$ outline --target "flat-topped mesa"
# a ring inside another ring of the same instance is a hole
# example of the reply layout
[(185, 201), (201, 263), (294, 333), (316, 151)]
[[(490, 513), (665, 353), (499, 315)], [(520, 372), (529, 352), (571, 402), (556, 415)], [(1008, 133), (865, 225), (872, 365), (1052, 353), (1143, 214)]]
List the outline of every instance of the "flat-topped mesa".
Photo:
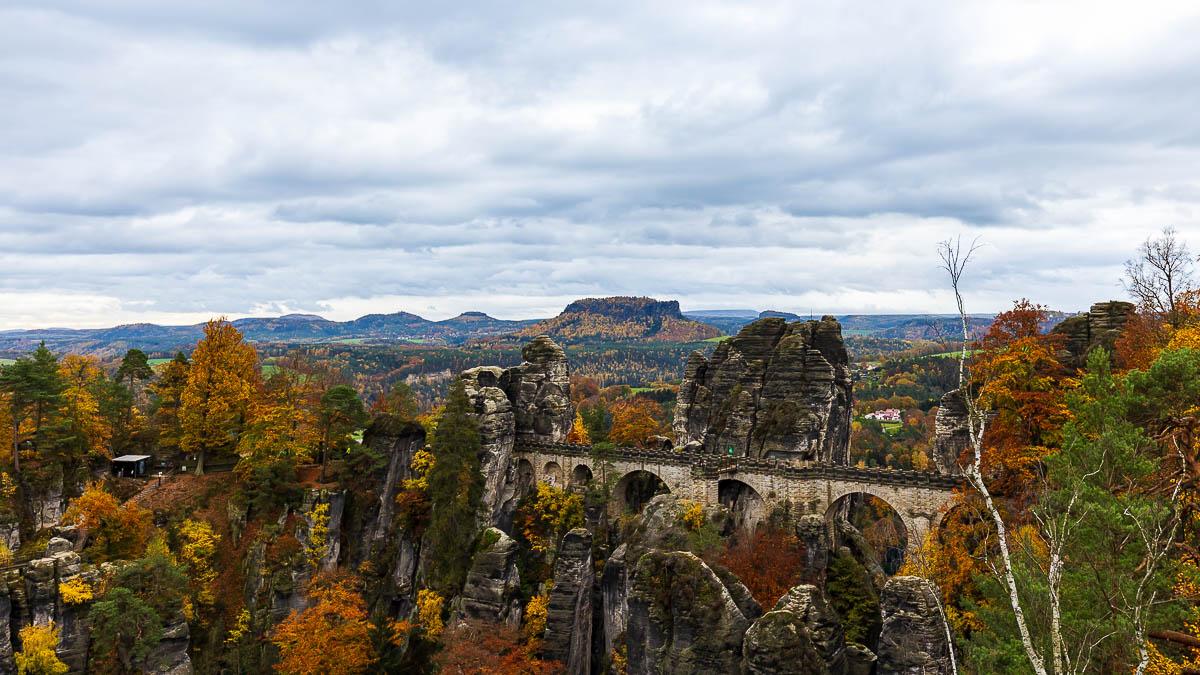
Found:
[(748, 324), (735, 336), (719, 344), (710, 359), (696, 351), (689, 357), (675, 410), (673, 427), (676, 444), (699, 443), (706, 451), (724, 454), (731, 448), (736, 456), (807, 460), (848, 464), (852, 385), (840, 325), (835, 318), (789, 323), (781, 318), (770, 317)]

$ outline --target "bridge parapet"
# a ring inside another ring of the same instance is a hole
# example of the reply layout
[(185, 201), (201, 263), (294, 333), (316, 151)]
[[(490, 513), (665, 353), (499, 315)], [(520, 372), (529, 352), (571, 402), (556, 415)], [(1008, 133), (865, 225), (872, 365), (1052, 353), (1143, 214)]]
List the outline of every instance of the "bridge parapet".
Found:
[[(797, 462), (745, 457), (728, 457), (720, 454), (686, 451), (673, 451), (619, 446), (608, 450), (600, 458), (610, 461), (648, 462), (689, 466), (698, 477), (713, 478), (722, 473), (737, 472), (759, 473), (797, 479), (827, 479), (951, 490), (964, 484), (963, 478), (933, 472), (884, 468), (864, 468), (816, 462)], [(514, 450), (518, 453), (537, 453), (566, 456), (597, 458), (592, 446), (574, 444), (518, 441)]]

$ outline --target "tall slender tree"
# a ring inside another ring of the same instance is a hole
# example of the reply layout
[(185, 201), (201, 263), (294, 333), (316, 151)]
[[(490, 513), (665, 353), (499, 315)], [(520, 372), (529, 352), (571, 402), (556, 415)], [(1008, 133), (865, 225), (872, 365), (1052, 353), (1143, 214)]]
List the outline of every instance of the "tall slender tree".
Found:
[(327, 390), (321, 397), (319, 412), (319, 426), (321, 433), (322, 480), (325, 475), (329, 457), (333, 451), (344, 451), (350, 444), (352, 434), (366, 423), (367, 417), (363, 404), (357, 393), (352, 387), (345, 385), (337, 385)]
[(157, 432), (159, 447), (168, 450), (177, 450), (180, 446), (181, 435), (180, 412), (183, 392), (187, 385), (190, 363), (184, 352), (180, 352), (163, 368), (159, 377), (151, 386), (153, 424)]
[(465, 576), (470, 558), (462, 553), (470, 550), (477, 531), (477, 518), (483, 490), (483, 480), (478, 453), (482, 444), (462, 380), (455, 380), (433, 438), (432, 447), (435, 463), (428, 475), (428, 493), (432, 504), (430, 521), (424, 540), (431, 550), (430, 585), (446, 596), (457, 593)]
[(41, 444), (44, 439), (48, 419), (57, 411), (61, 401), (64, 385), (59, 373), (57, 358), (48, 350), (43, 341), (31, 355), (19, 358), (16, 362), (0, 370), (0, 389), (9, 394), (9, 404), (13, 434), (13, 450), (14, 472), (20, 474), (20, 446), (24, 440), (21, 435), (22, 424), (27, 421), (31, 424), (31, 433), (35, 444)]
[(241, 334), (230, 322), (220, 319), (208, 322), (204, 329), (205, 336), (198, 344), (193, 353), (186, 386), (182, 392), (180, 413), (181, 431), (181, 450), (197, 454), (196, 475), (202, 475), (207, 457), (211, 452), (234, 447), (247, 421), (250, 405), (261, 384), (256, 352), (252, 346), (244, 342)]

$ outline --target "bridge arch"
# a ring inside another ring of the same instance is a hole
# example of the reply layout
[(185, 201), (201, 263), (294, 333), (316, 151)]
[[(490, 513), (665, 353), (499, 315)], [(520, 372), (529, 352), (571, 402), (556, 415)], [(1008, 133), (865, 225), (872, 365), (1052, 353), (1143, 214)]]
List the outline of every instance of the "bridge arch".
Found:
[(539, 480), (555, 487), (564, 487), (562, 467), (555, 461), (549, 461), (544, 464), (541, 476)]
[(717, 488), (718, 499), (719, 503), (729, 509), (733, 517), (735, 528), (751, 532), (765, 519), (767, 512), (767, 505), (759, 491), (750, 484), (734, 478), (723, 478), (718, 481)]
[[(864, 544), (874, 550), (881, 566), (889, 574), (895, 574), (920, 543), (925, 530), (911, 518), (906, 516), (895, 504), (867, 490), (847, 492), (830, 503), (826, 510), (825, 518), (831, 534), (837, 536), (834, 519), (840, 516), (848, 519), (862, 535)], [(855, 517), (864, 515), (873, 519), (866, 523), (854, 523)]]
[(881, 558), (880, 562), (894, 570), (905, 560), (916, 554), (923, 542), (927, 533), (932, 530), (935, 513), (924, 512), (919, 499), (914, 503), (912, 492), (903, 487), (862, 483), (848, 486), (831, 494), (825, 513), (826, 522), (833, 534), (833, 522), (839, 511), (845, 511), (855, 496), (869, 497), (881, 502), (893, 515), (893, 520), (899, 523), (895, 533), (898, 540), (895, 552), (886, 554), (895, 558)]
[(670, 488), (661, 476), (651, 471), (644, 469), (636, 469), (625, 474), (618, 480), (614, 486), (612, 499), (619, 512), (640, 512), (648, 501), (657, 495), (671, 492)]
[(573, 489), (581, 489), (594, 478), (591, 468), (586, 464), (580, 463), (575, 466), (571, 473), (569, 486)]

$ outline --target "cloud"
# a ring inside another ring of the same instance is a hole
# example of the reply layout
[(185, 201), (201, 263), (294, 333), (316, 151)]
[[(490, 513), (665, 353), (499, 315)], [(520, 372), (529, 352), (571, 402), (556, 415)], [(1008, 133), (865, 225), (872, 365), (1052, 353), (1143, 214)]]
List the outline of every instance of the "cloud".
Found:
[(1191, 3), (961, 3), (940, 7), (914, 1), (867, 7), (822, 3), (461, 3), (449, 9), (409, 3), (301, 3), (283, 12), (274, 2), (9, 2), (0, 12), (0, 264), (0, 328), (249, 314), (284, 308), (350, 318), (355, 312), (409, 310), (439, 318), (475, 308), (512, 319), (551, 314), (573, 296), (628, 293), (680, 298), (685, 308), (748, 306), (818, 312), (949, 311), (935, 252), (936, 242), (961, 233), (987, 242), (969, 281), (972, 310), (997, 310), (1019, 295), (1069, 310), (1118, 294), (1121, 263), (1139, 241), (1167, 223), (1200, 237), (1200, 123), (1193, 113), (1200, 104), (1200, 14)]

